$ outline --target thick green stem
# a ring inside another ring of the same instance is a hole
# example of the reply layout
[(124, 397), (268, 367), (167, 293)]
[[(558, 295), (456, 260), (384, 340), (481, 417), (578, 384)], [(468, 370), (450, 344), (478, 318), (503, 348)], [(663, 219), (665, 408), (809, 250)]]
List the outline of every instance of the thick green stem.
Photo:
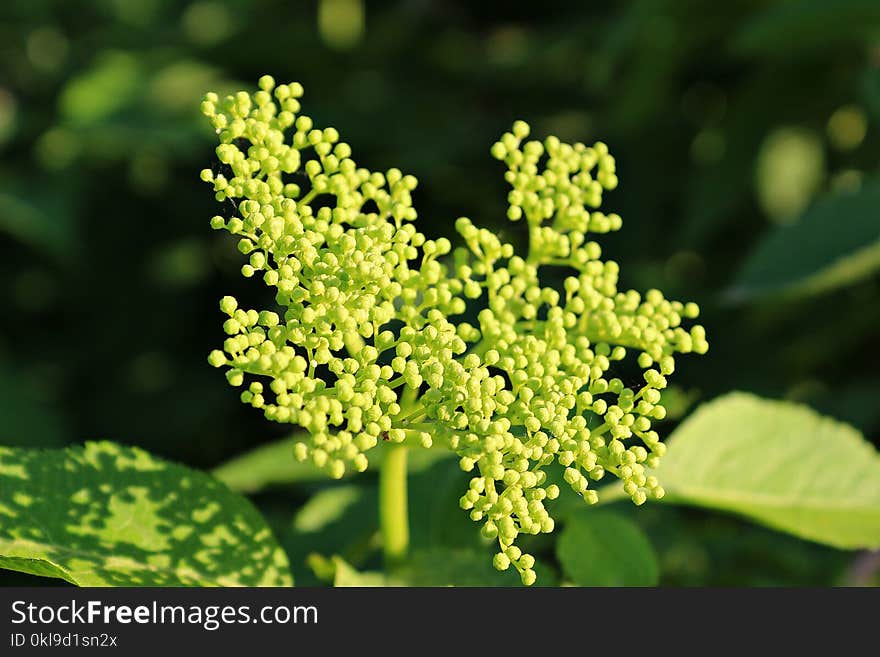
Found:
[(402, 445), (386, 445), (386, 454), (380, 467), (379, 480), (379, 517), (384, 556), (387, 567), (391, 568), (398, 565), (406, 559), (409, 542), (409, 533), (407, 491), (407, 448)]

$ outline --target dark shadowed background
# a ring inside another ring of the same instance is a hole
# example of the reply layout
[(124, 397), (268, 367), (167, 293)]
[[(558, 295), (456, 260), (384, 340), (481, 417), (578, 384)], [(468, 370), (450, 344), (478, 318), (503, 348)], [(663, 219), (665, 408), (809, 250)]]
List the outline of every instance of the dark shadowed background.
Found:
[[(419, 227), (431, 236), (453, 236), (453, 220), (464, 214), (522, 245), (523, 225), (506, 222), (503, 170), (487, 153), (491, 144), (517, 117), (531, 122), (536, 137), (551, 133), (571, 141), (605, 141), (617, 159), (621, 186), (606, 196), (605, 208), (623, 215), (623, 230), (602, 240), (606, 255), (620, 262), (624, 287), (661, 289), (673, 297), (700, 302), (712, 348), (705, 358), (683, 358), (667, 398), (669, 429), (697, 403), (734, 388), (802, 402), (858, 426), (876, 445), (880, 431), (880, 279), (876, 273), (880, 258), (880, 4), (875, 0), (672, 0), (486, 3), (443, 0), (285, 2), (281, 0), (139, 0), (2, 2), (0, 29), (0, 444), (54, 447), (91, 438), (134, 444), (188, 465), (209, 469), (236, 454), (286, 433), (243, 404), (205, 357), (223, 338), (217, 300), (225, 293), (246, 297), (252, 287), (240, 277), (235, 241), (207, 225), (218, 206), (198, 172), (211, 163), (213, 136), (197, 110), (203, 92), (251, 89), (263, 73), (305, 85), (304, 111), (320, 125), (337, 127), (361, 164), (381, 170), (396, 166), (418, 177)], [(717, 514), (656, 507), (632, 513), (660, 552), (664, 585), (822, 585), (849, 582), (856, 556), (800, 541)], [(314, 486), (273, 488), (255, 499), (281, 536)], [(0, 582), (37, 581), (4, 573)]]

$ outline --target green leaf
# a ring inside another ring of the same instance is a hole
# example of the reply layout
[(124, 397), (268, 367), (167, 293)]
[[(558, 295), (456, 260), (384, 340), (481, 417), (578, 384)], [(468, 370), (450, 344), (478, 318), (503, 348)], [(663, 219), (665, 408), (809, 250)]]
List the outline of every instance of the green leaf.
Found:
[(746, 261), (730, 293), (732, 300), (743, 300), (770, 294), (803, 295), (820, 293), (855, 282), (880, 268), (880, 223), (877, 219), (880, 212), (880, 182), (871, 182), (854, 192), (842, 192), (827, 196), (804, 213), (796, 223), (772, 229), (757, 245)]
[(656, 556), (650, 543), (639, 527), (620, 515), (606, 511), (585, 509), (569, 517), (557, 544), (557, 556), (566, 575), (576, 584), (582, 586), (655, 586), (658, 579), (658, 565)]
[[(297, 462), (293, 455), (294, 444), (298, 438), (294, 436), (261, 446), (232, 459), (214, 469), (211, 474), (237, 492), (250, 494), (258, 492), (270, 486), (296, 484), (327, 480), (327, 475), (310, 462)], [(423, 472), (439, 461), (454, 457), (453, 453), (446, 450), (413, 448), (408, 455), (408, 468), (410, 473)], [(375, 469), (381, 461), (384, 451), (380, 446), (369, 453), (370, 470)], [(356, 474), (348, 471), (346, 477)]]
[(304, 504), (294, 518), (294, 529), (299, 532), (310, 533), (318, 532), (344, 517), (348, 510), (356, 506), (364, 495), (364, 489), (356, 485), (345, 485), (331, 487), (318, 492)]
[(208, 475), (157, 459), (143, 450), (107, 442), (92, 442), (62, 450), (34, 450), (0, 447), (0, 567), (27, 573), (61, 578), (81, 586), (277, 586), (293, 584), (286, 557), (255, 507)]
[(404, 581), (379, 571), (358, 571), (342, 558), (337, 556), (332, 558), (332, 563), (335, 569), (335, 574), (333, 582), (334, 587), (383, 587), (404, 586), (406, 585)]
[(855, 429), (798, 404), (765, 400), (746, 393), (731, 393), (702, 406), (674, 432), (668, 442), (668, 450), (656, 474), (668, 493), (664, 500), (729, 511), (740, 514), (779, 530), (839, 548), (871, 548), (880, 546), (880, 455)]
[(214, 469), (211, 474), (236, 492), (251, 494), (262, 490), (272, 485), (300, 483), (326, 480), (326, 474), (309, 462), (298, 463), (293, 454), (294, 438), (287, 438), (254, 449), (230, 460)]
[[(314, 554), (334, 554), (357, 566), (363, 564), (377, 549), (375, 537), (378, 531), (378, 494), (376, 485), (342, 484), (319, 490), (299, 509), (288, 529), (282, 535), (283, 544), (296, 570), (301, 565), (307, 566)], [(303, 575), (307, 580), (310, 572), (307, 568)]]

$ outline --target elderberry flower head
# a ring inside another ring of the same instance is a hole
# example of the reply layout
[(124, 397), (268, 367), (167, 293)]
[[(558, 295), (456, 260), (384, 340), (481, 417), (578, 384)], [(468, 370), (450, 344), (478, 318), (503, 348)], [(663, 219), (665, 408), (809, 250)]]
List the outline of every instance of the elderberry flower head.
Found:
[[(242, 401), (262, 411), (269, 420), (303, 426), (309, 435), (295, 446), (296, 459), (309, 460), (335, 478), (368, 468), (368, 452), (385, 441), (451, 449), (472, 478), (459, 504), (499, 547), (493, 563), (500, 571), (514, 566), (525, 584), (535, 583), (534, 558), (516, 546), (519, 535), (553, 532), (554, 523), (545, 503), (560, 496), (559, 486), (548, 481), (548, 468), (557, 464), (564, 470), (564, 483), (591, 505), (599, 499), (591, 484), (611, 473), (637, 505), (664, 496), (663, 488), (651, 472), (666, 449), (651, 424), (666, 417), (659, 397), (675, 367), (675, 354), (708, 351), (704, 327), (688, 323), (700, 313), (696, 304), (667, 300), (659, 290), (618, 290), (618, 264), (601, 258), (601, 247), (591, 236), (621, 229), (621, 217), (597, 211), (604, 191), (616, 188), (615, 162), (604, 143), (567, 145), (554, 138), (526, 141), (530, 127), (520, 120), (491, 147), (492, 157), (507, 164), (508, 219), (528, 222), (530, 248), (524, 258), (495, 234), (462, 217), (454, 224), (465, 246), (453, 250), (448, 239), (428, 240), (416, 227), (411, 195), (418, 181), (394, 168), (382, 173), (357, 166), (335, 128), (319, 129), (301, 110), (302, 87), (296, 83), (279, 85), (264, 75), (255, 94), (206, 95), (201, 108), (219, 134), (218, 167), (201, 172), (219, 200), (235, 212), (211, 219), (211, 226), (233, 234), (245, 259), (243, 277), (259, 276), (276, 295), (273, 309), (246, 309), (228, 295), (220, 303), (227, 339), (209, 358), (241, 392)], [(564, 266), (571, 272), (560, 290), (540, 284), (541, 265)], [(642, 369), (642, 384), (627, 387), (613, 371), (626, 358)], [(459, 319), (468, 303), (481, 305), (476, 326)]]

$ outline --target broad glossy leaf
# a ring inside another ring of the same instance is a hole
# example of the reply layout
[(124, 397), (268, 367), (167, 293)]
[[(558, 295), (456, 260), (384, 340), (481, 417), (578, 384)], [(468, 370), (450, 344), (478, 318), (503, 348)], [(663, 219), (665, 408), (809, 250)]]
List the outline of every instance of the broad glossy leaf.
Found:
[(880, 547), (880, 455), (853, 427), (821, 415), (805, 406), (788, 402), (770, 401), (746, 393), (731, 393), (702, 406), (674, 432), (668, 442), (668, 451), (656, 473), (667, 493), (664, 500), (735, 512), (782, 531), (840, 548)]
[(0, 447), (0, 567), (40, 575), (58, 577), (80, 586), (279, 586), (292, 584), (287, 559), (257, 510), (249, 502), (206, 474), (155, 458), (145, 451), (108, 442), (93, 442), (63, 450), (32, 450)]
[(757, 245), (747, 259), (729, 294), (734, 300), (741, 300), (771, 294), (811, 294), (827, 291), (859, 280), (880, 268), (880, 182), (870, 182), (855, 192), (843, 192), (827, 196), (804, 213), (796, 223), (772, 229)]
[(656, 556), (650, 543), (639, 527), (620, 515), (602, 510), (586, 509), (569, 517), (557, 544), (557, 555), (565, 573), (578, 586), (655, 586), (658, 578), (658, 565)]

